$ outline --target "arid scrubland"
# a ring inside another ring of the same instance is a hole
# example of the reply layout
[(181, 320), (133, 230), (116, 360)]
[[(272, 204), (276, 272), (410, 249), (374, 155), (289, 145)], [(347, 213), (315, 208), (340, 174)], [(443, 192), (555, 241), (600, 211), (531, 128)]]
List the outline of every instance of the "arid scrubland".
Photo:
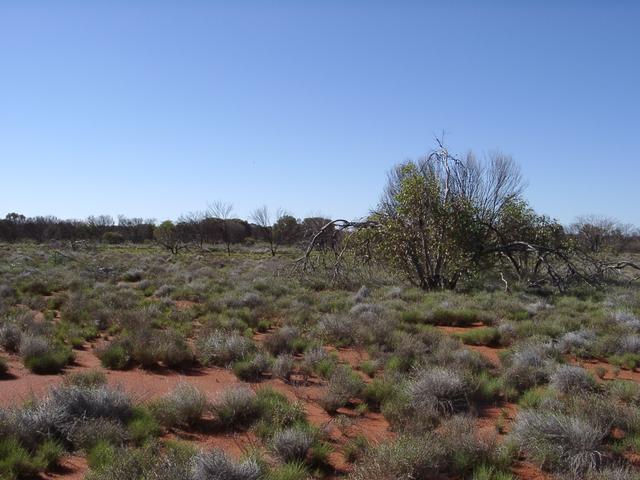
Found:
[(425, 292), (385, 275), (365, 286), (334, 285), (322, 275), (291, 276), (291, 264), (300, 252), (287, 248), (274, 258), (263, 245), (237, 248), (230, 256), (223, 250), (172, 254), (155, 245), (89, 245), (61, 255), (57, 247), (23, 243), (0, 245), (0, 338), (2, 374), (0, 381), (0, 471), (4, 478), (31, 478), (149, 479), (448, 478), (491, 479), (526, 478), (635, 479), (640, 440), (640, 376), (634, 371), (640, 359), (640, 292), (625, 286), (541, 296), (521, 290), (507, 293), (498, 287), (464, 292)]

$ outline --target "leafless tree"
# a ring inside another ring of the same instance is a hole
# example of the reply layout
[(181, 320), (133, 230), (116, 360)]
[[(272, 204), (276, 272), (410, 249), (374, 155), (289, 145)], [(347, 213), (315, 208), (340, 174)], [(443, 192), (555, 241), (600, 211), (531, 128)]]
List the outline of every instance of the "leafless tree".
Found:
[(214, 219), (219, 219), (220, 221), (221, 234), (223, 242), (225, 243), (228, 255), (231, 254), (230, 246), (232, 241), (230, 227), (229, 223), (233, 209), (233, 204), (219, 200), (208, 205), (207, 212), (207, 217)]
[(266, 205), (262, 206), (253, 211), (250, 217), (253, 222), (257, 225), (260, 230), (261, 234), (269, 244), (270, 250), (272, 256), (276, 255), (278, 245), (277, 230), (273, 227), (279, 220), (287, 214), (283, 209), (279, 208), (276, 212), (275, 217), (275, 221), (272, 220), (270, 211)]

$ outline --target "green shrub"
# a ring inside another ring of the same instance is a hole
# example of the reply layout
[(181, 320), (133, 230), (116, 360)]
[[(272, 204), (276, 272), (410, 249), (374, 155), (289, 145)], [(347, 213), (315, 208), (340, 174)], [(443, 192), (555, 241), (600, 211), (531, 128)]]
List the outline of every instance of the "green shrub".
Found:
[(350, 399), (360, 394), (364, 388), (365, 384), (358, 374), (354, 372), (351, 368), (344, 365), (339, 365), (330, 377), (327, 391), (320, 401), (320, 403), (327, 412), (331, 413), (335, 413), (337, 409), (346, 405)]
[(378, 362), (370, 360), (368, 360), (360, 363), (359, 368), (361, 371), (370, 377), (374, 377), (374, 376), (377, 371), (379, 367), (379, 366)]
[(405, 311), (401, 312), (400, 317), (401, 321), (407, 323), (414, 324), (423, 323), (425, 320), (425, 315), (421, 312), (413, 310), (408, 310), (410, 311)]
[(475, 328), (465, 332), (456, 335), (463, 343), (471, 345), (476, 345), (493, 346), (498, 344), (500, 339), (500, 335), (497, 328), (491, 327), (481, 327), (479, 328)]
[(65, 451), (63, 447), (58, 441), (51, 439), (47, 439), (36, 450), (34, 457), (34, 464), (41, 470), (48, 470), (56, 466), (63, 455), (64, 455)]
[(140, 406), (134, 407), (132, 419), (128, 423), (127, 427), (132, 441), (137, 444), (141, 444), (151, 438), (158, 437), (162, 429), (153, 415), (147, 408)]
[(435, 311), (427, 317), (427, 322), (435, 325), (452, 326), (467, 327), (482, 321), (483, 318), (479, 312), (472, 310), (466, 310), (462, 309), (454, 310), (447, 310), (441, 309)]
[(246, 381), (258, 381), (262, 376), (262, 372), (268, 372), (271, 366), (269, 357), (261, 353), (259, 353), (249, 360), (243, 360), (236, 362), (233, 366), (233, 373), (240, 379)]
[(396, 384), (384, 378), (379, 379), (377, 378), (365, 386), (363, 393), (363, 397), (371, 409), (375, 411), (379, 411), (382, 405), (394, 395), (395, 393)]
[(56, 374), (61, 372), (63, 368), (73, 360), (74, 356), (70, 348), (63, 347), (58, 347), (41, 355), (24, 357), (24, 363), (27, 368), (34, 373), (39, 374)]
[(30, 456), (26, 449), (15, 439), (10, 437), (0, 438), (0, 478), (11, 480), (21, 478), (33, 474), (37, 471), (33, 464)]
[(9, 370), (9, 367), (7, 361), (2, 357), (0, 357), (0, 377), (1, 377), (7, 374)]
[(263, 438), (270, 436), (273, 432), (281, 430), (296, 424), (302, 424), (306, 422), (306, 416), (304, 405), (299, 402), (290, 402), (285, 395), (277, 391), (270, 387), (259, 389), (254, 399), (260, 421), (256, 428), (257, 434)]
[(370, 447), (369, 441), (361, 434), (352, 439), (347, 442), (344, 446), (343, 451), (344, 457), (346, 461), (352, 463), (362, 457), (363, 455)]
[(219, 422), (223, 427), (237, 429), (246, 427), (258, 419), (260, 411), (256, 401), (255, 395), (251, 389), (243, 387), (235, 387), (225, 391), (213, 405), (212, 408), (216, 415)]
[(608, 361), (612, 364), (628, 370), (635, 370), (640, 364), (640, 354), (632, 353), (627, 353), (619, 355), (614, 355), (609, 357)]
[(103, 367), (114, 370), (124, 370), (130, 365), (131, 357), (125, 346), (117, 342), (112, 342), (104, 348), (98, 351), (97, 354)]
[(179, 383), (171, 393), (151, 404), (150, 409), (156, 419), (164, 426), (170, 428), (177, 426), (192, 426), (201, 419), (208, 406), (208, 403), (205, 395), (195, 387), (186, 383)]
[(102, 440), (95, 444), (87, 454), (87, 460), (90, 467), (94, 470), (99, 471), (116, 462), (117, 456), (117, 449), (110, 442)]
[(267, 480), (303, 480), (311, 477), (307, 468), (303, 462), (299, 461), (285, 464), (274, 469), (267, 475)]

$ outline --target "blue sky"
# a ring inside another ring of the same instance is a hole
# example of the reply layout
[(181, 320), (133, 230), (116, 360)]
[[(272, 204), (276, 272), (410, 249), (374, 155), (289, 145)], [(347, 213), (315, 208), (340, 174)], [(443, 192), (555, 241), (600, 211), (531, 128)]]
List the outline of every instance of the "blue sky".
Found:
[(257, 206), (284, 207), (299, 217), (315, 214), (356, 218), (375, 206), (389, 169), (397, 162), (422, 155), (433, 146), (433, 136), (444, 130), (451, 149), (462, 154), (470, 148), (480, 154), (498, 149), (515, 157), (529, 182), (527, 197), (536, 209), (566, 222), (583, 213), (607, 214), (640, 226), (640, 1), (486, 1), (482, 2), (270, 1), (52, 1), (5, 0), (0, 5), (0, 216), (10, 211), (78, 218), (103, 213), (166, 219), (206, 207), (206, 203), (220, 199), (234, 203), (236, 216), (245, 217)]

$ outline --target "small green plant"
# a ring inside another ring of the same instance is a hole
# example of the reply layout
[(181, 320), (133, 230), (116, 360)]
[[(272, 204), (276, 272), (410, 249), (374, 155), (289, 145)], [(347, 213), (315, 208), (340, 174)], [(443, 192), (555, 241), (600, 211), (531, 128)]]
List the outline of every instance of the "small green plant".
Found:
[(457, 334), (457, 336), (464, 344), (474, 345), (493, 346), (499, 344), (500, 335), (497, 329), (493, 327), (482, 327), (478, 328), (475, 328), (465, 332)]
[(358, 436), (346, 443), (343, 449), (343, 453), (346, 461), (352, 463), (359, 459), (370, 447), (369, 441), (361, 433)]
[(309, 471), (304, 462), (298, 461), (296, 462), (291, 462), (275, 468), (267, 475), (267, 480), (303, 480), (310, 477)]
[(34, 373), (39, 374), (56, 374), (61, 372), (65, 366), (73, 360), (74, 356), (72, 350), (66, 347), (58, 347), (44, 353), (33, 356), (25, 356), (23, 361), (27, 368)]
[(128, 422), (127, 427), (131, 440), (136, 444), (140, 445), (149, 439), (157, 437), (160, 435), (161, 431), (160, 425), (149, 409), (142, 406), (138, 406), (133, 409), (133, 418)]
[(56, 466), (65, 452), (63, 446), (58, 441), (51, 439), (47, 439), (40, 445), (38, 447), (35, 453), (33, 461), (34, 465), (40, 470), (48, 470)]
[(85, 370), (87, 371), (72, 372), (64, 377), (64, 384), (86, 388), (104, 385), (107, 383), (107, 377), (103, 371), (96, 369)]
[(94, 470), (99, 471), (112, 464), (115, 463), (117, 456), (117, 449), (107, 441), (103, 440), (95, 444), (87, 454), (87, 460), (90, 467)]
[(96, 353), (101, 362), (103, 367), (114, 370), (124, 370), (130, 365), (131, 357), (127, 349), (121, 344), (113, 342)]

